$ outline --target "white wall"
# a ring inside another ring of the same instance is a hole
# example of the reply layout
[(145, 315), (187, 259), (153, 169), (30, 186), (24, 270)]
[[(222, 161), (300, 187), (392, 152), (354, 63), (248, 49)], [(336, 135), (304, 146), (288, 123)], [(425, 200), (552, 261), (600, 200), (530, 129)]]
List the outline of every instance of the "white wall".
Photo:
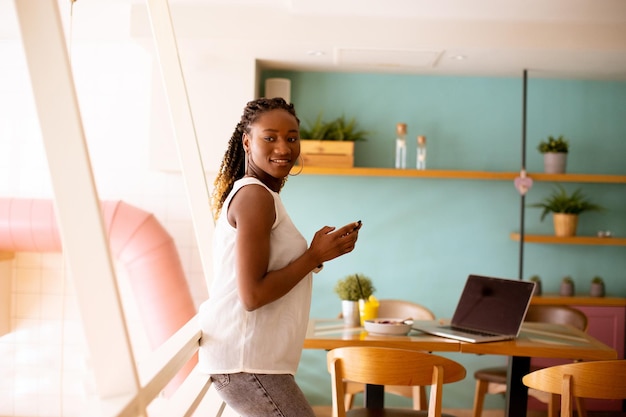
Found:
[[(92, 9), (88, 2), (76, 2), (71, 52), (75, 83), (99, 196), (105, 200), (121, 200), (154, 214), (174, 238), (196, 305), (207, 298), (207, 287), (198, 252), (182, 175), (176, 171), (177, 158), (163, 90), (150, 40), (129, 38), (130, 6), (114, 2), (95, 2)], [(13, 260), (3, 261), (1, 282), (10, 282), (8, 298), (6, 285), (0, 287), (3, 299), (10, 299), (9, 320), (10, 333), (0, 336), (0, 416), (74, 416), (87, 395), (92, 393), (89, 369), (89, 354), (85, 349), (69, 275), (61, 254), (18, 253)], [(0, 197), (52, 198), (49, 176), (27, 71), (17, 31), (11, 39), (3, 31), (0, 35), (0, 191)], [(256, 65), (254, 58), (246, 56), (216, 57), (194, 56), (193, 45), (187, 45), (180, 51), (208, 183), (211, 184), (226, 144), (246, 102), (255, 97)], [(129, 291), (124, 289), (125, 271), (119, 270), (118, 275), (136, 353), (147, 348)], [(0, 9), (4, 14), (7, 6), (3, 3)]]

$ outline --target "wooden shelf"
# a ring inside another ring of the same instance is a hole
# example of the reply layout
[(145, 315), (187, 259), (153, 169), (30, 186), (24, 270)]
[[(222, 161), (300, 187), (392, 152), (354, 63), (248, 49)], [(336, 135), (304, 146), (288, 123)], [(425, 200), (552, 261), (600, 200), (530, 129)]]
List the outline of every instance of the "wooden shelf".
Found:
[[(391, 177), (425, 178), (448, 179), (463, 179), (486, 180), (508, 180), (512, 181), (519, 174), (512, 172), (497, 172), (475, 171), (441, 170), (428, 170), (406, 169), (357, 167), (345, 168), (317, 167), (305, 167), (301, 173), (308, 175), (327, 175), (350, 176), (368, 176)], [(298, 167), (294, 167), (294, 171), (297, 172)]]
[[(519, 176), (519, 172), (500, 172), (478, 171), (450, 170), (428, 170), (384, 168), (362, 167), (341, 168), (323, 167), (305, 167), (301, 173), (307, 175), (364, 176), (393, 177), (420, 178), (448, 179), (487, 180), (507, 180), (512, 181)], [(626, 184), (626, 175), (571, 174), (554, 174), (528, 173), (527, 175), (535, 181), (556, 182), (578, 182), (601, 183), (613, 183)], [(294, 172), (298, 171), (299, 167), (294, 167)]]
[(619, 306), (621, 307), (626, 306), (626, 298), (605, 296), (606, 297), (576, 296), (561, 296), (558, 294), (545, 294), (538, 296), (533, 296), (531, 300), (531, 304), (540, 305), (570, 305), (601, 306)]
[(526, 174), (535, 181), (550, 182), (567, 182), (590, 183), (607, 183), (626, 184), (626, 175), (589, 174), (555, 174), (533, 173)]
[[(612, 237), (577, 236), (569, 237), (559, 237), (552, 235), (530, 235), (526, 234), (523, 239), (527, 243), (554, 244), (581, 245), (594, 245), (617, 246), (626, 246), (626, 238)], [(510, 238), (515, 241), (520, 241), (520, 233), (511, 233)]]

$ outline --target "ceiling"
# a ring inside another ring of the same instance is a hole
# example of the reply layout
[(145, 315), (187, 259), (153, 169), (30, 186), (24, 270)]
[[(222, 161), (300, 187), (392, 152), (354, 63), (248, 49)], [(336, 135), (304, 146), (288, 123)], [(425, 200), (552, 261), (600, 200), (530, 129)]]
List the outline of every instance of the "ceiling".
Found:
[[(239, 54), (256, 58), (266, 68), (407, 73), (414, 74), (493, 76), (520, 76), (526, 68), (532, 76), (547, 77), (626, 80), (626, 0), (169, 0), (181, 50), (192, 51), (194, 65), (203, 66), (220, 56)], [(143, 0), (77, 0), (73, 7), (74, 36), (88, 36), (92, 33), (130, 32), (135, 37), (151, 36)], [(14, 29), (12, 1), (0, 0), (0, 39), (9, 37)], [(70, 0), (58, 0), (61, 7), (67, 10)]]

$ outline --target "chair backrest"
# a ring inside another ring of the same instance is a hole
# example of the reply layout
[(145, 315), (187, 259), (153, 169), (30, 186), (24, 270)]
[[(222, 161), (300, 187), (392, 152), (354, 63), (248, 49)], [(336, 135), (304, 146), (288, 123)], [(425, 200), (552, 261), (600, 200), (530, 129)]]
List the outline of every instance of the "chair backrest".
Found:
[(345, 417), (344, 392), (344, 379), (361, 383), (366, 383), (380, 385), (402, 385), (406, 386), (431, 385), (428, 417), (436, 417), (441, 416), (442, 384), (451, 383), (464, 379), (466, 372), (465, 368), (457, 362), (443, 357), (423, 352), (401, 349), (378, 347), (345, 347), (331, 350), (327, 355), (328, 370), (331, 374), (332, 386), (333, 416), (340, 417)]
[(523, 383), (527, 386), (538, 390), (561, 395), (561, 417), (572, 417), (572, 397), (611, 399), (626, 399), (626, 360), (613, 360), (607, 361), (582, 362), (545, 368), (523, 376)]
[(524, 321), (531, 322), (540, 322), (556, 324), (568, 325), (583, 331), (587, 331), (588, 320), (586, 315), (580, 310), (564, 305), (530, 305)]
[(409, 301), (390, 299), (380, 299), (379, 304), (378, 317), (385, 318), (411, 318), (415, 320), (435, 320), (435, 315), (430, 310), (423, 306)]

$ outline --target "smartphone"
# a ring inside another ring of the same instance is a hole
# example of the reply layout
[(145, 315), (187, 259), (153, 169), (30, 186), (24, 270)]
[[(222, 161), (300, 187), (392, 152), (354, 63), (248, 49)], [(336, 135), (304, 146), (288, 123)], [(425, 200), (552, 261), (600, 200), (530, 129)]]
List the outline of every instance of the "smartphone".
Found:
[(350, 234), (351, 233), (356, 231), (360, 229), (362, 225), (362, 223), (360, 219), (350, 232), (348, 232), (342, 235), (341, 237), (344, 237)]

